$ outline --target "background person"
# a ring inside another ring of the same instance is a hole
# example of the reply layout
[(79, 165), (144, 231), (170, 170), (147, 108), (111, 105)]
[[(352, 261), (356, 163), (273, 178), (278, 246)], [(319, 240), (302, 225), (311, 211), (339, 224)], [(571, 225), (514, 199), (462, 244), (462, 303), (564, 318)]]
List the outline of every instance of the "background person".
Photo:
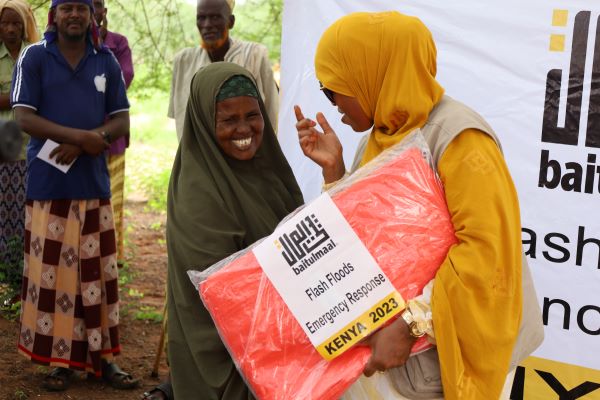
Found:
[[(462, 104), (444, 95), (444, 90), (436, 80), (436, 48), (430, 32), (419, 19), (394, 12), (381, 13), (354, 13), (340, 19), (327, 29), (320, 39), (315, 57), (315, 71), (326, 95), (342, 115), (342, 122), (358, 132), (371, 131), (358, 157), (360, 166), (366, 164), (387, 148), (399, 142), (414, 129), (420, 127), (427, 141), (444, 187), (448, 206), (459, 243), (451, 248), (432, 283), (420, 299), (408, 299), (407, 316), (418, 320), (419, 324), (409, 326), (403, 317), (372, 335), (367, 341), (373, 352), (365, 368), (366, 376), (406, 364), (415, 337), (427, 333), (434, 334), (440, 363), (444, 399), (496, 399), (500, 396), (509, 368), (522, 314), (522, 256), (519, 207), (516, 192), (494, 132), (480, 116)], [(315, 121), (305, 118), (296, 106), (297, 126), (301, 147), (305, 155), (322, 167), (325, 184), (331, 184), (342, 178), (346, 172), (340, 142), (322, 114), (317, 114), (317, 120), (324, 132), (317, 131)]]
[(257, 84), (257, 87), (266, 107), (267, 114), (276, 132), (277, 128), (278, 106), (278, 90), (273, 75), (266, 47), (260, 44), (238, 40), (229, 36), (229, 32), (234, 26), (236, 17), (232, 14), (235, 4), (235, 0), (198, 0), (196, 18), (197, 26), (201, 39), (201, 45), (184, 49), (175, 55), (174, 61), (168, 117), (175, 119), (177, 135), (180, 141), (182, 136), (186, 108), (190, 91), (190, 82), (197, 71), (202, 67), (214, 62), (225, 61), (238, 64), (250, 71)]
[[(119, 369), (112, 358), (120, 352), (118, 279), (113, 216), (110, 200), (109, 178), (104, 153), (111, 139), (125, 135), (129, 129), (129, 105), (120, 68), (111, 52), (100, 43), (92, 14), (93, 8), (91, 0), (52, 0), (45, 40), (28, 47), (21, 55), (14, 73), (11, 101), (17, 121), (31, 136), (28, 152), (28, 171), (25, 248), (21, 318), (18, 351), (33, 362), (56, 367), (43, 381), (47, 390), (66, 390), (75, 370), (85, 370), (103, 378), (116, 389), (136, 388), (138, 381)], [(48, 139), (60, 143), (50, 154), (50, 158), (61, 164), (73, 163), (66, 174), (36, 156)]]
[(168, 353), (175, 399), (194, 399), (201, 393), (204, 400), (217, 399), (240, 400), (253, 398), (220, 338), (208, 311), (203, 306), (198, 291), (189, 280), (187, 270), (204, 269), (251, 244), (272, 232), (280, 220), (303, 203), (302, 195), (291, 170), (279, 146), (262, 101), (250, 73), (238, 65), (230, 63), (214, 63), (200, 70), (192, 81), (183, 134), (174, 164), (169, 187), (167, 223), (168, 269)]
[[(10, 104), (9, 95), (15, 63), (21, 51), (29, 44), (39, 40), (39, 36), (34, 15), (29, 4), (24, 0), (0, 0), (0, 120), (14, 120), (14, 114)], [(24, 134), (25, 138), (19, 158), (15, 161), (0, 162), (0, 263), (16, 266), (22, 258), (22, 252), (12, 253), (8, 248), (9, 240), (18, 239), (22, 245), (24, 234), (25, 200), (26, 196), (26, 160), (25, 151), (28, 140), (28, 135)]]
[[(127, 147), (129, 147), (129, 132), (124, 136), (112, 141), (108, 150), (108, 168), (110, 177), (111, 191), (111, 201), (114, 215), (116, 239), (117, 243), (117, 259), (120, 266), (125, 261), (123, 238), (124, 240), (123, 224), (124, 189), (125, 167), (125, 152)], [(122, 71), (126, 89), (128, 89), (134, 77), (134, 72), (131, 51), (129, 47), (127, 38), (118, 33), (107, 30), (107, 10), (104, 0), (94, 0), (94, 18), (99, 27), (99, 32), (103, 43), (115, 56), (120, 66)]]

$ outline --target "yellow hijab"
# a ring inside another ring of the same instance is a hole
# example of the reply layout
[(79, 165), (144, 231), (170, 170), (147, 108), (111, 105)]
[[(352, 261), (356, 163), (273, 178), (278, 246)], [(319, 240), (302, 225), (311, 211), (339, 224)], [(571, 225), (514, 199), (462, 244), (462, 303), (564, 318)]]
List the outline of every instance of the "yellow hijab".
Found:
[(365, 164), (385, 149), (402, 140), (410, 131), (424, 125), (433, 107), (442, 97), (444, 90), (435, 79), (436, 71), (436, 48), (431, 33), (419, 19), (396, 12), (371, 13), (359, 12), (342, 17), (327, 29), (322, 36), (318, 45), (315, 58), (316, 76), (323, 86), (335, 92), (356, 98), (364, 112), (374, 123), (361, 164)]
[(0, 0), (0, 15), (5, 8), (13, 9), (20, 16), (23, 21), (24, 31), (24, 35), (23, 40), (28, 43), (34, 43), (39, 41), (39, 35), (34, 14), (29, 4), (24, 0)]

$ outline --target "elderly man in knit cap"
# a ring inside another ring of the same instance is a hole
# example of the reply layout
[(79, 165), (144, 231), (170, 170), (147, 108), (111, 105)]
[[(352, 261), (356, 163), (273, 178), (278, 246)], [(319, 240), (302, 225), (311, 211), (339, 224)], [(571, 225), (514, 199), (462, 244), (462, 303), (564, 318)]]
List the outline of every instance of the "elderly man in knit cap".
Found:
[(185, 114), (192, 77), (200, 68), (213, 62), (226, 61), (238, 64), (250, 71), (257, 83), (258, 88), (265, 104), (269, 119), (277, 132), (278, 100), (278, 90), (273, 74), (266, 47), (260, 44), (238, 40), (229, 36), (229, 31), (234, 27), (235, 19), (233, 12), (236, 0), (198, 0), (196, 19), (202, 45), (181, 50), (174, 58), (173, 73), (169, 106), (168, 116), (175, 119), (177, 136), (181, 139)]
[[(16, 119), (31, 136), (28, 152), (28, 175), (25, 226), (25, 254), (23, 278), (21, 324), (18, 351), (35, 363), (57, 367), (44, 379), (43, 385), (49, 390), (66, 390), (75, 370), (86, 371), (105, 380), (115, 388), (128, 389), (136, 387), (138, 382), (112, 362), (114, 356), (120, 353), (118, 279), (113, 214), (110, 199), (110, 185), (104, 152), (112, 142), (129, 131), (129, 105), (120, 68), (112, 53), (100, 43), (97, 27), (93, 19), (92, 0), (52, 0), (44, 41), (29, 46), (22, 52), (14, 72), (11, 100)], [(41, 149), (50, 149), (49, 158), (43, 159)], [(70, 167), (65, 171), (57, 167)]]
[[(0, 120), (13, 120), (14, 116), (9, 99), (9, 95), (15, 63), (21, 51), (29, 44), (39, 40), (35, 19), (30, 6), (25, 0), (0, 0)], [(25, 195), (26, 170), (25, 149), (28, 140), (24, 140), (18, 159), (9, 161), (0, 161), (0, 263), (17, 266), (22, 258), (22, 250), (12, 248), (9, 243), (17, 238), (22, 243), (24, 236)]]

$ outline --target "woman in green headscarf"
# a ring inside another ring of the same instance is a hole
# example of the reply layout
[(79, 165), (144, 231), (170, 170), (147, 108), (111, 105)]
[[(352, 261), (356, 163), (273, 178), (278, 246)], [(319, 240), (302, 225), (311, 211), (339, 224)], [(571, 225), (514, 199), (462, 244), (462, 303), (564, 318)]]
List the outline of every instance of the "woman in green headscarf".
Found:
[(213, 63), (197, 72), (192, 81), (184, 125), (184, 131), (174, 164), (169, 185), (167, 230), (168, 260), (168, 345), (171, 376), (175, 399), (252, 399), (252, 395), (237, 371), (196, 289), (187, 276), (187, 270), (205, 269), (220, 260), (246, 247), (272, 232), (281, 219), (303, 203), (302, 195), (289, 166), (280, 148), (253, 79), (244, 68), (232, 63)]

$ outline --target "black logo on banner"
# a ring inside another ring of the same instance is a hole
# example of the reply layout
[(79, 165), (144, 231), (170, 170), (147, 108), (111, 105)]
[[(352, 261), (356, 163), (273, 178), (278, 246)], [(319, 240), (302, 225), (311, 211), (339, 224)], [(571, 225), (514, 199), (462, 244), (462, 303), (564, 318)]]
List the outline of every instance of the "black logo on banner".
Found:
[(287, 263), (293, 270), (296, 275), (305, 270), (317, 260), (337, 246), (330, 238), (330, 236), (313, 213), (296, 224), (296, 229), (282, 235), (275, 241), (276, 247), (281, 250), (281, 254)]
[(592, 194), (600, 193), (600, 166), (597, 162), (597, 155), (592, 152), (591, 148), (600, 148), (600, 16), (596, 28), (595, 35), (590, 35), (591, 11), (579, 11), (574, 19), (568, 83), (564, 126), (560, 128), (558, 119), (563, 70), (559, 69), (552, 69), (547, 74), (542, 130), (542, 142), (578, 147), (580, 140), (584, 83), (586, 68), (588, 42), (594, 39), (594, 48), (592, 58), (590, 93), (584, 144), (589, 153), (576, 159), (564, 160), (565, 154), (553, 154), (550, 149), (541, 149), (538, 187), (572, 192)]
[[(558, 114), (562, 81), (562, 69), (553, 69), (548, 72), (546, 83), (546, 93), (543, 120), (542, 142), (572, 145), (578, 144), (585, 70), (591, 11), (580, 11), (575, 18), (573, 34), (566, 108), (566, 117), (564, 127), (558, 127)], [(591, 82), (591, 91), (590, 95), (585, 146), (590, 147), (600, 148), (600, 23), (598, 23), (596, 30)]]
[[(573, 400), (582, 398), (588, 394), (597, 391), (600, 387), (600, 383), (588, 381), (585, 381), (570, 389), (567, 389), (560, 381), (557, 376), (549, 372), (539, 370), (535, 370), (536, 374), (549, 386), (558, 397), (559, 400)], [(525, 382), (526, 378), (525, 374), (526, 370), (524, 366), (517, 367), (510, 396), (510, 400), (524, 400), (525, 390)]]

